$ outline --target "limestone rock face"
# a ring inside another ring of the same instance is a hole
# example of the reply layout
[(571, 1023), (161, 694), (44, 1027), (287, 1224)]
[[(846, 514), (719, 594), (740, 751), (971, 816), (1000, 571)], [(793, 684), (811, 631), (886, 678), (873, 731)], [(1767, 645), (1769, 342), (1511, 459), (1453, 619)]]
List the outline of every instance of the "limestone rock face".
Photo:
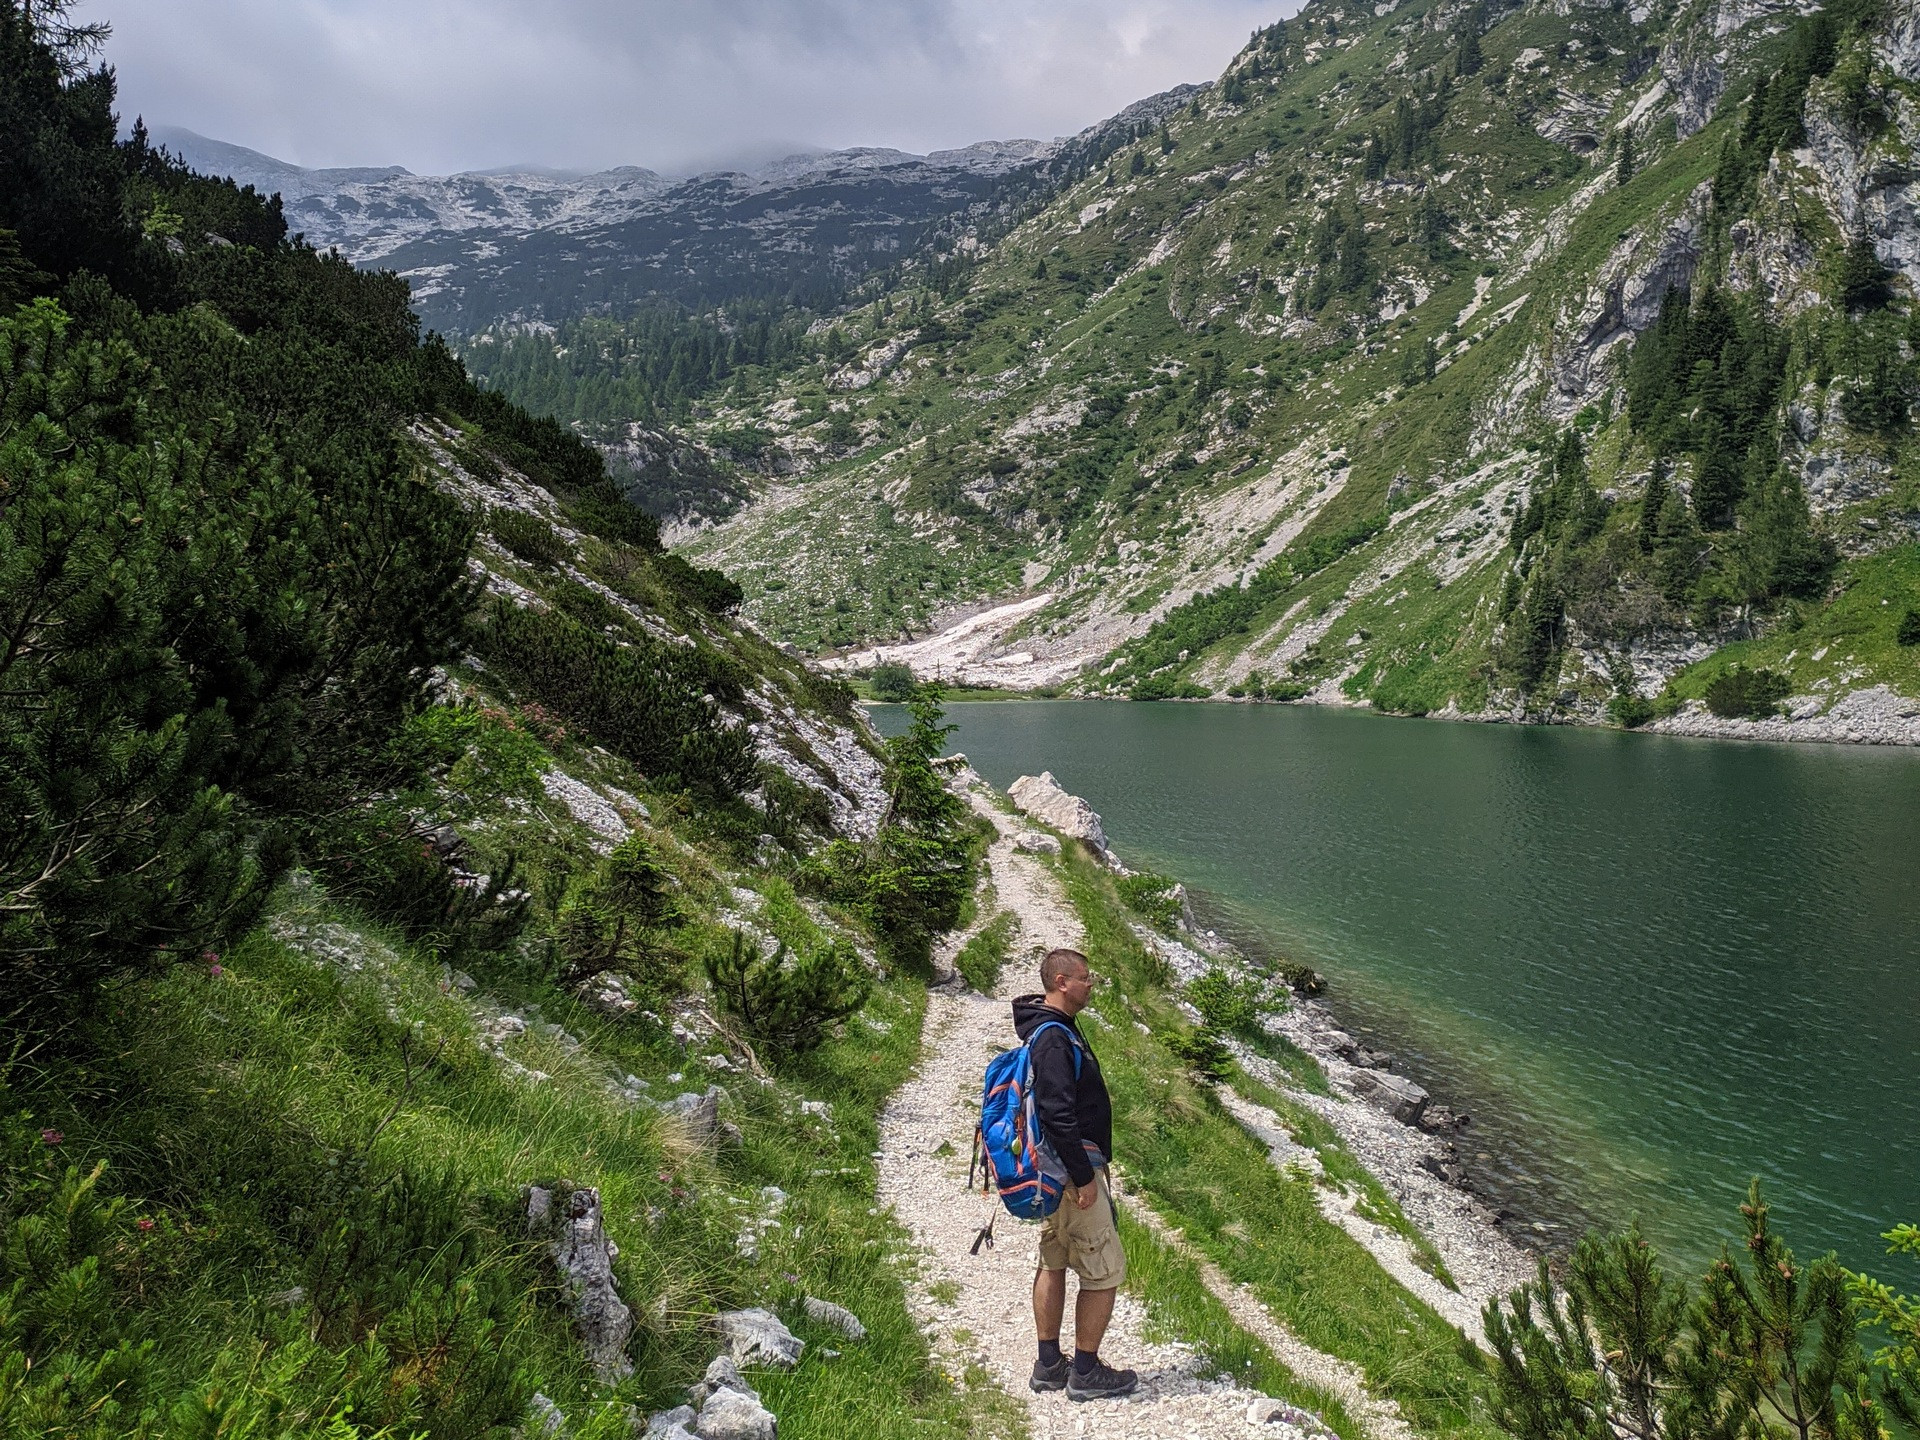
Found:
[(1636, 232), (1620, 242), (1597, 271), (1584, 296), (1559, 330), (1570, 339), (1554, 356), (1554, 391), (1548, 408), (1563, 420), (1576, 412), (1609, 377), (1603, 362), (1612, 347), (1653, 325), (1669, 287), (1688, 287), (1699, 260), (1711, 195), (1710, 183), (1699, 186), (1664, 227), (1651, 233)]
[(1022, 776), (1006, 792), (1019, 811), (1087, 844), (1104, 858), (1108, 853), (1108, 846), (1100, 817), (1085, 800), (1064, 791), (1049, 771), (1037, 776)]
[(1677, 46), (1670, 45), (1662, 50), (1659, 57), (1659, 67), (1673, 97), (1676, 129), (1680, 138), (1685, 139), (1703, 128), (1710, 120), (1726, 85), (1725, 71), (1711, 54), (1702, 53), (1690, 47), (1684, 54)]
[(1881, 261), (1920, 287), (1920, 166), (1913, 158), (1920, 149), (1920, 107), (1902, 95), (1894, 101), (1894, 122), (1880, 138), (1861, 134), (1811, 100), (1807, 108), (1807, 149), (1829, 208), (1846, 231), (1866, 234)]

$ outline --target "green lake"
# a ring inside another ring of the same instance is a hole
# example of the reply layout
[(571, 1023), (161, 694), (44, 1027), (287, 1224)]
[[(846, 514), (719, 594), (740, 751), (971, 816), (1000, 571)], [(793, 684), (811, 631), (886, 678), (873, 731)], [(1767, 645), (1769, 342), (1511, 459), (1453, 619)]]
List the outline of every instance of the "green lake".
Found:
[[(957, 749), (997, 786), (1044, 769), (1095, 806), (1121, 859), (1186, 880), (1209, 922), (1254, 950), (1289, 954), (1323, 971), (1334, 1011), (1474, 1124), (1461, 1142), (1479, 1181), (1546, 1240), (1563, 1244), (1579, 1226), (1638, 1218), (1664, 1248), (1697, 1262), (1735, 1232), (1748, 1178), (1760, 1175), (1788, 1241), (1804, 1255), (1833, 1247), (1853, 1267), (1881, 1266), (1880, 1232), (1920, 1216), (1920, 754), (1905, 751), (1688, 740), (1601, 730), (1449, 724), (1308, 707), (1032, 701), (951, 705)], [(901, 711), (878, 707), (880, 729), (900, 729)]]

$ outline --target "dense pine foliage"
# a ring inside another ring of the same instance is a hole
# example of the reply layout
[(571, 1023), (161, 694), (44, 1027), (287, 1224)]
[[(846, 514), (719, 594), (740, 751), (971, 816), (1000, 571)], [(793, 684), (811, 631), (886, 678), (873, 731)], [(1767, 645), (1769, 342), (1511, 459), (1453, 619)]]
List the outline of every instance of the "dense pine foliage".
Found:
[[(13, 819), (0, 842), (0, 982), (7, 1007), (57, 1008), (86, 998), (103, 978), (218, 947), (244, 930), (291, 859), (347, 868), (405, 835), (405, 817), (381, 816), (372, 800), (409, 778), (399, 727), (427, 702), (433, 669), (454, 657), (475, 599), (467, 559), (476, 519), (423, 479), (405, 429), (420, 414), (449, 416), (564, 499), (581, 523), (644, 553), (659, 550), (654, 522), (618, 500), (597, 453), (563, 429), (476, 387), (437, 338), (420, 338), (405, 283), (288, 240), (277, 201), (190, 172), (134, 133), (118, 142), (111, 72), (84, 68), (86, 35), (42, 28), (11, 3), (0, 8), (0, 270), (10, 308), (0, 324), (0, 804)], [(678, 715), (708, 715), (707, 672), (666, 680), (648, 670), (648, 692), (623, 725), (682, 730)], [(736, 789), (746, 778), (739, 758), (700, 770), (674, 760), (668, 770)], [(705, 595), (725, 582), (680, 565), (686, 586)]]

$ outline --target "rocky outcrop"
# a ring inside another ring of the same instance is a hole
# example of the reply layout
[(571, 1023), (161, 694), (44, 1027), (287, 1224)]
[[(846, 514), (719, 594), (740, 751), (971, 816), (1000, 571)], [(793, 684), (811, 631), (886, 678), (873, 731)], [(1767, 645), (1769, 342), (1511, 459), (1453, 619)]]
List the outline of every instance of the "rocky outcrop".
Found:
[(557, 1201), (553, 1191), (534, 1186), (527, 1191), (527, 1219), (530, 1233), (552, 1235), (549, 1253), (559, 1274), (590, 1366), (602, 1383), (616, 1383), (633, 1372), (624, 1348), (633, 1328), (631, 1312), (620, 1298), (612, 1264), (619, 1251), (605, 1234), (598, 1190), (591, 1187), (574, 1188)]
[(1684, 49), (1674, 43), (1661, 49), (1658, 64), (1672, 99), (1677, 134), (1682, 140), (1696, 133), (1710, 121), (1726, 85), (1725, 73), (1720, 63), (1711, 55), (1690, 44)]
[(1910, 97), (1896, 94), (1889, 100), (1890, 124), (1877, 137), (1859, 132), (1822, 102), (1824, 86), (1815, 92), (1808, 106), (1806, 159), (1828, 206), (1845, 233), (1866, 235), (1883, 263), (1896, 270), (1920, 290), (1920, 160), (1920, 109)]
[(1903, 696), (1883, 684), (1845, 695), (1828, 709), (1822, 696), (1799, 696), (1788, 699), (1782, 716), (1759, 720), (1721, 719), (1699, 708), (1655, 723), (1647, 728), (1663, 733), (1720, 738), (1889, 745), (1920, 745), (1920, 700)]
[(1553, 388), (1544, 408), (1563, 422), (1591, 399), (1607, 378), (1605, 360), (1612, 347), (1653, 325), (1668, 288), (1688, 286), (1699, 263), (1712, 187), (1703, 183), (1688, 196), (1678, 213), (1657, 229), (1635, 232), (1619, 243), (1599, 268), (1582, 298), (1571, 307), (1555, 333), (1567, 337), (1553, 353)]
[(1020, 812), (1049, 826), (1067, 836), (1081, 841), (1104, 859), (1110, 859), (1107, 842), (1100, 817), (1085, 800), (1064, 791), (1049, 771), (1038, 776), (1022, 776), (1007, 790), (1008, 797)]
[(809, 1318), (817, 1322), (839, 1330), (850, 1339), (857, 1341), (864, 1340), (867, 1335), (866, 1327), (851, 1311), (837, 1304), (808, 1295), (804, 1300), (804, 1308)]
[(1410, 1080), (1387, 1071), (1374, 1069), (1356, 1069), (1349, 1082), (1355, 1095), (1375, 1105), (1403, 1123), (1418, 1126), (1429, 1103), (1428, 1092)]

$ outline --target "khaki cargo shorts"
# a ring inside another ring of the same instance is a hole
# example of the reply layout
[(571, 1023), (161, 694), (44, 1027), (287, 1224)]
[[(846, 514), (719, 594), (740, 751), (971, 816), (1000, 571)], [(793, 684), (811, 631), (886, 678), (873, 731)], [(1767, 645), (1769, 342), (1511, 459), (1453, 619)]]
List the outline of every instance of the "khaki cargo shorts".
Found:
[(1051, 1271), (1073, 1269), (1085, 1290), (1117, 1289), (1125, 1277), (1126, 1263), (1117, 1229), (1107, 1170), (1095, 1172), (1099, 1198), (1083, 1211), (1075, 1202), (1076, 1190), (1069, 1183), (1057, 1210), (1042, 1222), (1036, 1250), (1036, 1268)]

